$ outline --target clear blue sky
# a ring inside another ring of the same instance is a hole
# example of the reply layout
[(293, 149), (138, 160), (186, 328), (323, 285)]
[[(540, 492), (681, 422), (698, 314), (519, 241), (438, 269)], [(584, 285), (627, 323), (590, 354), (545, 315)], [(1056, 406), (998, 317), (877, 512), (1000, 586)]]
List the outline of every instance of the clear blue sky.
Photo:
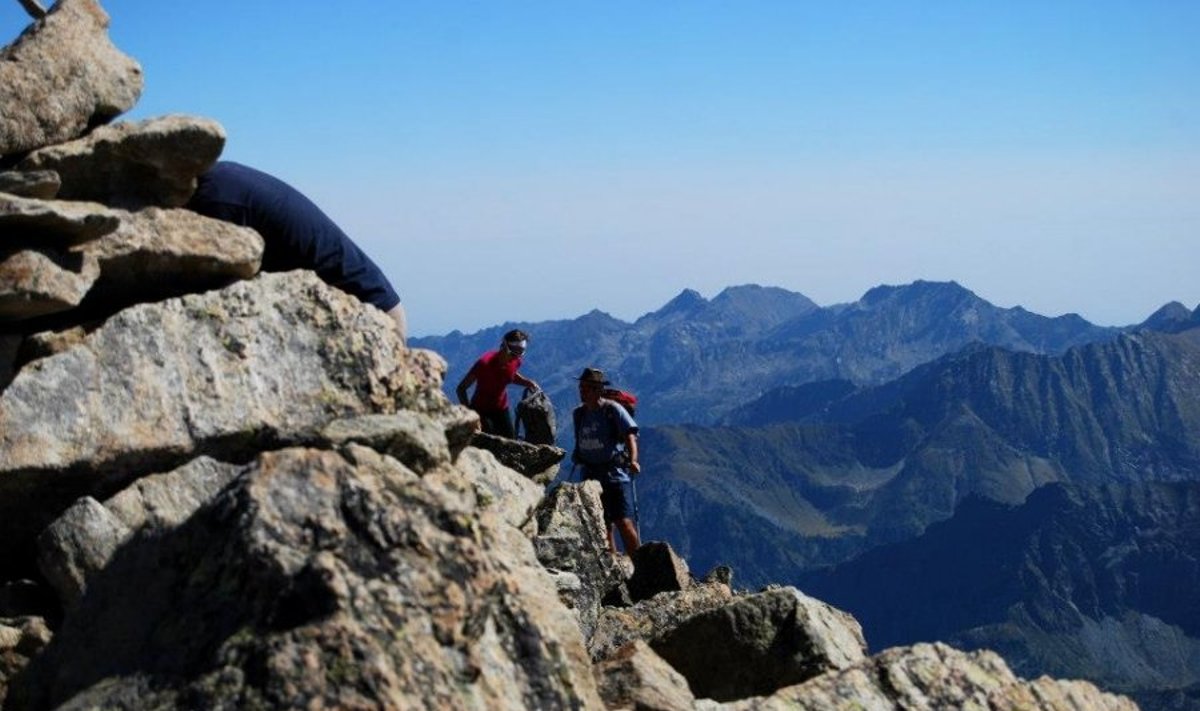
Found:
[[(1167, 301), (1200, 304), (1200, 1), (1136, 1), (708, 2), (314, 2), (106, 0), (114, 42), (144, 65), (147, 87), (130, 119), (183, 112), (216, 118), (230, 135), (224, 156), (273, 172), (308, 193), (372, 255), (399, 288), (416, 335), (476, 330), (508, 320), (570, 318), (596, 307), (623, 318), (637, 317), (689, 286), (710, 297), (727, 285), (753, 282), (798, 290), (823, 305), (855, 300), (874, 284), (953, 279), (1000, 306), (1020, 305), (1048, 316), (1074, 312), (1105, 326), (1136, 322)], [(28, 22), (15, 0), (0, 0), (0, 31), (8, 42)]]

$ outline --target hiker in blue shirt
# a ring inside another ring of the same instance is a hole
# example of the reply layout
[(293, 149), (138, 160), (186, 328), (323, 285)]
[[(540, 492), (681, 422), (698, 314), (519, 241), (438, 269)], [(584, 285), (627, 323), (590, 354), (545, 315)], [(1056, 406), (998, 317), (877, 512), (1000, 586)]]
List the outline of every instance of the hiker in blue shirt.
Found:
[(626, 486), (640, 470), (637, 442), (638, 426), (625, 409), (615, 402), (602, 397), (604, 386), (609, 384), (602, 371), (594, 368), (585, 368), (578, 380), (581, 403), (574, 412), (575, 444), (572, 460), (583, 468), (584, 480), (595, 479), (601, 484), (605, 524), (610, 549), (615, 555), (616, 549), (613, 526), (620, 532), (626, 554), (632, 555), (640, 545), (636, 527), (630, 516), (631, 509), (626, 494)]
[(290, 185), (266, 173), (235, 162), (220, 161), (198, 178), (198, 187), (186, 207), (202, 215), (254, 229), (262, 236), (265, 245), (262, 263), (262, 271), (312, 270), (324, 281), (387, 313), (396, 323), (403, 341), (406, 337), (406, 315), (398, 295), (380, 269), (344, 232), (309, 199)]

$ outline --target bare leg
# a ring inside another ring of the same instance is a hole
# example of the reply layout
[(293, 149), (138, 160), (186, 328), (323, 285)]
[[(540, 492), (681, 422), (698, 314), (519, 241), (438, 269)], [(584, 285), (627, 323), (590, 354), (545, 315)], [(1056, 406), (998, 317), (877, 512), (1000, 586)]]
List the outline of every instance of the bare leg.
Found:
[[(618, 521), (616, 525), (620, 533), (626, 554), (631, 555), (640, 547), (640, 540), (635, 526), (632, 520), (628, 518), (623, 518)], [(614, 544), (612, 537), (612, 533), (610, 528), (610, 547)]]

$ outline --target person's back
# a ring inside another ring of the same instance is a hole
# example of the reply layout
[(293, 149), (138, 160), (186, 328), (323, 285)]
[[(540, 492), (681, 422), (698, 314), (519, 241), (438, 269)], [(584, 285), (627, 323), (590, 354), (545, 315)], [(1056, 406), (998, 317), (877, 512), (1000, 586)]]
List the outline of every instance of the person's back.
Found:
[(262, 267), (263, 271), (285, 271), (295, 269), (313, 270), (325, 281), (386, 312), (397, 310), (401, 300), (383, 273), (332, 220), (304, 195), (283, 181), (259, 170), (232, 161), (221, 161), (199, 177), (197, 189), (186, 207), (200, 214), (255, 229), (263, 238), (265, 244)]

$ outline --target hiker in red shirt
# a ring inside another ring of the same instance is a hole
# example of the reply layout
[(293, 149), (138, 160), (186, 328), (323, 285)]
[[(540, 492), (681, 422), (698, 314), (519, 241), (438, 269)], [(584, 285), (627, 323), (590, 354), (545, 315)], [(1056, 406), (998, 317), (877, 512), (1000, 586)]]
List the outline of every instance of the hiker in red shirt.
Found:
[[(482, 432), (508, 438), (515, 439), (515, 430), (508, 408), (507, 387), (513, 383), (534, 390), (540, 389), (537, 383), (518, 373), (527, 345), (528, 337), (522, 330), (512, 330), (505, 334), (498, 350), (488, 351), (479, 358), (458, 385), (456, 390), (459, 401), (479, 413)], [(477, 387), (468, 400), (468, 389), (473, 383)]]

